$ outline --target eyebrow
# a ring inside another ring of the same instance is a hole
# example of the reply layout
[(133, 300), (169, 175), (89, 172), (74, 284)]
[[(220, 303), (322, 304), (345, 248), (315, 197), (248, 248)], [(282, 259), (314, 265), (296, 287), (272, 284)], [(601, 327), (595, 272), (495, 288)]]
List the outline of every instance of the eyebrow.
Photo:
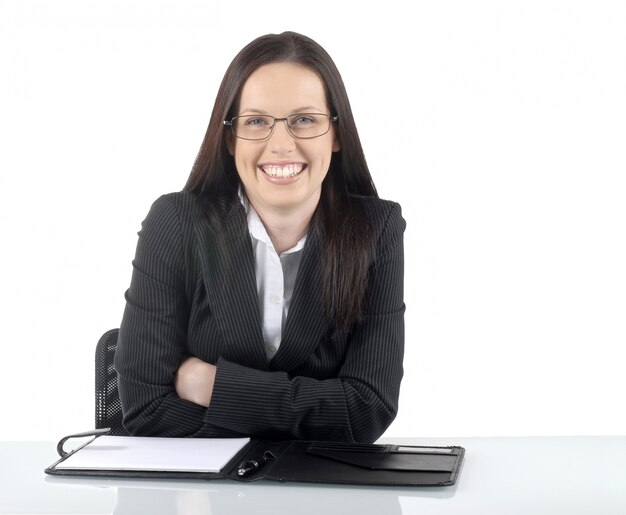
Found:
[[(289, 114), (304, 113), (309, 113), (307, 112), (316, 113), (322, 113), (326, 110), (319, 109), (321, 108), (314, 106), (310, 105), (308, 106), (303, 106), (291, 111)], [(248, 108), (246, 109), (241, 109), (239, 113), (263, 114), (268, 114), (267, 111), (254, 108)]]

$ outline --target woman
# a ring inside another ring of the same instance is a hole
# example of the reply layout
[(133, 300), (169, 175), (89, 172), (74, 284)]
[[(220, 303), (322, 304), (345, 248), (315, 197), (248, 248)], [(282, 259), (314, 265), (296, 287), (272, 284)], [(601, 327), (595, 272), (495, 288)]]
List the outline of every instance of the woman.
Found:
[(303, 439), (372, 442), (384, 432), (396, 415), (402, 368), (404, 336), (403, 269), (403, 221), (398, 203), (379, 200), (365, 160), (342, 79), (329, 55), (313, 40), (292, 32), (256, 38), (236, 56), (223, 78), (202, 147), (184, 190), (158, 198), (142, 225), (115, 358), (125, 426), (133, 435), (220, 437), (244, 435), (274, 439)]

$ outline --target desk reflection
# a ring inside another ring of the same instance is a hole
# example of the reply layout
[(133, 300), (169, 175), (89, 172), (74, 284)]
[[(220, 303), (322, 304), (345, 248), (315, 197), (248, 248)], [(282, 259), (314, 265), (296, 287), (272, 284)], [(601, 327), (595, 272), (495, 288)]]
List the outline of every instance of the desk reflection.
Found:
[(253, 513), (257, 515), (286, 513), (311, 514), (345, 514), (382, 513), (392, 515), (402, 515), (398, 492), (381, 490), (335, 488), (303, 487), (288, 485), (255, 485), (239, 487), (221, 484), (219, 489), (195, 489), (139, 488), (117, 487), (117, 500), (113, 515), (134, 515), (140, 512), (155, 515), (231, 515), (237, 513)]
[(199, 514), (208, 515), (216, 513), (212, 510), (210, 492), (199, 490), (180, 490), (133, 488), (117, 488), (117, 500), (113, 511), (113, 515), (127, 515), (141, 513), (148, 513), (152, 515), (195, 515)]
[(116, 486), (117, 498), (113, 515), (127, 515), (139, 513), (149, 513), (153, 515), (231, 515), (237, 513), (253, 513), (257, 515), (286, 513), (303, 515), (338, 514), (345, 515), (369, 513), (396, 515), (403, 515), (400, 498), (412, 497), (449, 498), (454, 496), (455, 488), (424, 488), (366, 487), (323, 485), (306, 485), (301, 483), (281, 484), (262, 483), (248, 484), (239, 484), (228, 481), (213, 481), (209, 483), (191, 482), (152, 484), (143, 480), (135, 485), (125, 483)]

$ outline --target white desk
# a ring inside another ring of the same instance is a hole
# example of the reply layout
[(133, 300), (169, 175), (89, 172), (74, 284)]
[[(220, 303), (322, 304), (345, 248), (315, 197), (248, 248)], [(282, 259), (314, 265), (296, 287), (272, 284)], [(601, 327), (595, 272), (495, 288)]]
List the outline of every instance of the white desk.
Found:
[(466, 448), (465, 460), (458, 482), (454, 487), (434, 488), (372, 488), (318, 485), (263, 483), (244, 484), (226, 480), (214, 481), (175, 481), (52, 477), (44, 474), (43, 469), (56, 461), (56, 442), (0, 442), (0, 514), (135, 514), (228, 515), (249, 513), (257, 515), (355, 514), (364, 515), (460, 514), (537, 515), (626, 515), (626, 436), (620, 437), (471, 438), (435, 439), (393, 438), (385, 442), (424, 445), (460, 445)]

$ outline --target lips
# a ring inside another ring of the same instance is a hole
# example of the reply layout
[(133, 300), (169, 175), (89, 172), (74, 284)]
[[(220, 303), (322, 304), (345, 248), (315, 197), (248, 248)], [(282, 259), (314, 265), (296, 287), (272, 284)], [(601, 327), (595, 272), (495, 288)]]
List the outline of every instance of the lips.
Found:
[(278, 178), (284, 178), (293, 177), (301, 173), (305, 169), (305, 164), (301, 163), (289, 163), (287, 164), (268, 164), (260, 165), (259, 168), (267, 175), (271, 177)]

